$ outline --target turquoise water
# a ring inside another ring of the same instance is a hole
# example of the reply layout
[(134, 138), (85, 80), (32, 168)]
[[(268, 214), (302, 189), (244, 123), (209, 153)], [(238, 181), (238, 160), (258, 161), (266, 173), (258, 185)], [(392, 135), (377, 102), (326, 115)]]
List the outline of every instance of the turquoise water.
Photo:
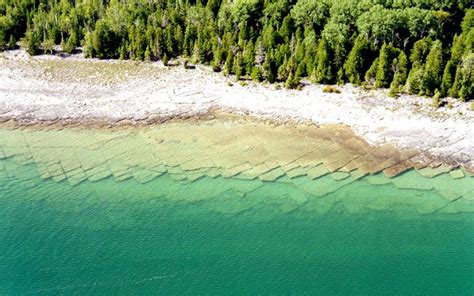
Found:
[[(93, 183), (87, 180), (73, 187), (67, 180), (57, 181), (41, 178), (34, 164), (19, 164), (17, 159), (8, 158), (0, 161), (0, 201), (0, 295), (80, 295), (89, 294), (112, 295), (150, 294), (171, 295), (189, 294), (240, 295), (244, 294), (343, 295), (471, 295), (474, 291), (474, 208), (468, 192), (461, 198), (449, 201), (435, 190), (403, 189), (396, 187), (393, 182), (382, 182), (383, 175), (360, 178), (322, 196), (316, 196), (300, 188), (333, 186), (335, 181), (328, 175), (315, 180), (301, 177), (290, 180), (283, 177), (274, 182), (219, 177), (203, 177), (191, 182), (166, 173), (148, 183), (139, 183), (133, 178), (119, 182), (111, 176)], [(428, 182), (411, 171), (397, 179), (410, 178), (421, 184)], [(449, 176), (440, 175), (429, 182), (451, 182)]]

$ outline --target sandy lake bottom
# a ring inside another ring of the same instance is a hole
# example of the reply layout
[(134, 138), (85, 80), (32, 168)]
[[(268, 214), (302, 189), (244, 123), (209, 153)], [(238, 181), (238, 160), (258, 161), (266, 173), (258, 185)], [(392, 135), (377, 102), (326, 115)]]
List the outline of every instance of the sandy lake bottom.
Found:
[(474, 178), (461, 169), (449, 170), (442, 166), (410, 168), (389, 179), (384, 169), (394, 165), (395, 157), (413, 157), (413, 153), (395, 151), (390, 146), (376, 151), (362, 143), (349, 145), (358, 141), (343, 127), (322, 127), (317, 130), (260, 124), (212, 122), (200, 123), (172, 123), (156, 127), (113, 129), (0, 128), (0, 295), (38, 294), (43, 295), (72, 294), (128, 295), (233, 294), (389, 295), (470, 295), (474, 289)]

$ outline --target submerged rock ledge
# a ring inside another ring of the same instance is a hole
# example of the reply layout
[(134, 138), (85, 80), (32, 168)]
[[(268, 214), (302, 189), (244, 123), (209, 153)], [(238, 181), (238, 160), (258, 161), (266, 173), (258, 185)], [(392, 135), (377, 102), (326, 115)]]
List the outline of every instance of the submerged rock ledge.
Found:
[[(431, 108), (429, 99), (411, 96), (403, 96), (396, 99), (390, 98), (382, 91), (367, 91), (348, 85), (340, 87), (342, 94), (323, 94), (321, 86), (307, 84), (302, 91), (290, 91), (247, 81), (243, 86), (203, 66), (193, 70), (186, 70), (181, 67), (165, 67), (159, 63), (138, 63), (127, 61), (111, 61), (85, 60), (77, 56), (62, 58), (51, 56), (42, 56), (31, 58), (22, 51), (12, 51), (0, 54), (0, 122), (4, 122), (3, 126), (15, 125), (92, 126), (146, 125), (181, 118), (214, 118), (216, 109), (240, 115), (234, 120), (242, 120), (247, 115), (281, 124), (286, 122), (296, 124), (307, 123), (319, 125), (345, 125), (351, 128), (338, 128), (337, 135), (350, 133), (352, 137), (343, 137), (329, 141), (344, 148), (340, 154), (337, 149), (316, 147), (308, 144), (313, 156), (312, 162), (321, 161), (329, 171), (349, 172), (358, 169), (364, 174), (372, 174), (383, 171), (387, 176), (395, 176), (413, 167), (426, 176), (433, 176), (462, 167), (455, 175), (474, 172), (474, 112), (470, 111), (467, 103), (455, 103), (453, 109), (442, 108), (438, 111)], [(312, 127), (305, 136), (319, 142), (323, 129)], [(292, 139), (290, 135), (285, 135), (287, 144), (301, 139)]]
[[(166, 173), (179, 180), (194, 181), (203, 177), (218, 177), (248, 180), (259, 180), (263, 182), (289, 182), (304, 188), (316, 196), (322, 196), (363, 177), (373, 176), (373, 183), (394, 183), (397, 187), (410, 189), (435, 190), (450, 200), (456, 200), (461, 197), (474, 198), (474, 179), (468, 170), (449, 166), (414, 149), (400, 149), (388, 144), (373, 146), (354, 134), (350, 128), (340, 125), (319, 126), (291, 123), (276, 125), (235, 116), (208, 120), (198, 120), (170, 121), (162, 124), (136, 127), (124, 126), (113, 126), (109, 129), (77, 126), (60, 129), (58, 125), (37, 125), (22, 127), (3, 124), (0, 129), (0, 159), (12, 159), (19, 165), (35, 164), (41, 177), (58, 181), (67, 181), (73, 186), (86, 181), (96, 181), (111, 177), (119, 181), (134, 178), (139, 182), (146, 183)], [(334, 181), (330, 187), (322, 187), (310, 181), (326, 176)], [(5, 167), (6, 175), (14, 173), (15, 169)]]

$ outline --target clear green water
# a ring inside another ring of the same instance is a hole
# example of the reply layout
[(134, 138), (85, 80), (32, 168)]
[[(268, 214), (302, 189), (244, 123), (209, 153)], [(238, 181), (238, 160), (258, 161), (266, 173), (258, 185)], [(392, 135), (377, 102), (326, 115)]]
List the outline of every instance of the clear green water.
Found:
[[(382, 176), (360, 178), (322, 197), (316, 197), (293, 185), (299, 182), (324, 187), (335, 182), (328, 176), (308, 182), (303, 176), (291, 182), (282, 178), (275, 182), (217, 177), (203, 177), (193, 182), (177, 180), (167, 173), (143, 185), (134, 179), (118, 182), (111, 177), (95, 182), (85, 181), (74, 187), (66, 181), (57, 182), (40, 178), (34, 164), (18, 165), (13, 158), (0, 160), (0, 166), (12, 168), (0, 175), (0, 294), (80, 295), (89, 294), (114, 295), (166, 295), (195, 294), (234, 295), (250, 294), (367, 295), (471, 295), (474, 291), (474, 206), (468, 194), (450, 203), (434, 190), (399, 189), (393, 183), (374, 185)], [(410, 178), (421, 184), (427, 180), (410, 172), (398, 178)], [(429, 182), (451, 182), (448, 175), (440, 175)], [(452, 180), (454, 186), (469, 186), (473, 183), (456, 183)]]

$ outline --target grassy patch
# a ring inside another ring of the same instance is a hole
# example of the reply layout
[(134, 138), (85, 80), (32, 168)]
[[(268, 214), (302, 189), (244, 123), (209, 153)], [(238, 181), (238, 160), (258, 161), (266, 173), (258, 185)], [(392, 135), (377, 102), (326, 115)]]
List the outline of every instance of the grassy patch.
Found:
[(325, 86), (324, 86), (322, 90), (325, 93), (334, 93), (338, 94), (342, 92), (337, 88), (337, 87), (329, 85)]

